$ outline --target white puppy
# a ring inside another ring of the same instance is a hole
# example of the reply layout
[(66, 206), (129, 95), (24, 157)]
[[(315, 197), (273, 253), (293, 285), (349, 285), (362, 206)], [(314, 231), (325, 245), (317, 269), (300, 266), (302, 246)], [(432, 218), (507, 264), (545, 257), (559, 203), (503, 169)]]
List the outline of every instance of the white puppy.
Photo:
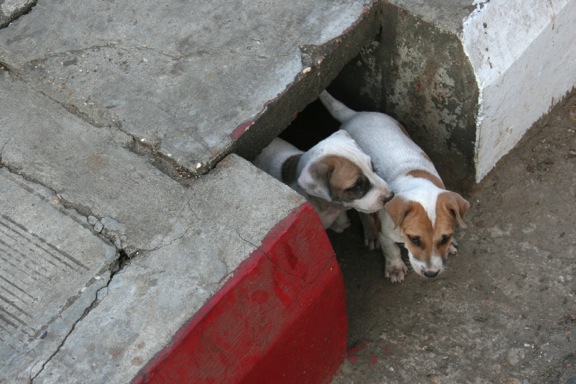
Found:
[[(353, 111), (324, 91), (319, 98), (332, 115), (342, 123), (341, 129), (346, 130), (357, 143), (372, 159), (376, 172), (392, 186), (395, 196), (379, 214), (381, 225), (379, 240), (386, 259), (386, 276), (393, 282), (402, 281), (408, 269), (401, 259), (400, 248), (394, 243), (404, 243), (408, 251), (410, 263), (415, 271), (422, 276), (435, 277), (443, 270), (448, 254), (456, 252), (453, 236), (456, 222), (464, 228), (463, 218), (469, 207), (469, 203), (457, 193), (446, 190), (442, 181), (434, 166), (426, 154), (413, 142), (400, 124), (390, 116), (375, 112), (359, 112)], [(362, 221), (364, 225), (369, 222), (369, 218), (364, 217)]]
[(351, 207), (361, 212), (370, 213), (383, 209), (385, 203), (393, 197), (391, 190), (385, 181), (374, 173), (370, 157), (365, 154), (346, 131), (338, 131), (305, 152), (298, 149), (280, 138), (275, 138), (253, 162), (259, 168), (288, 185), (307, 198), (317, 211), (324, 227), (340, 232), (350, 225), (346, 216), (341, 214)]

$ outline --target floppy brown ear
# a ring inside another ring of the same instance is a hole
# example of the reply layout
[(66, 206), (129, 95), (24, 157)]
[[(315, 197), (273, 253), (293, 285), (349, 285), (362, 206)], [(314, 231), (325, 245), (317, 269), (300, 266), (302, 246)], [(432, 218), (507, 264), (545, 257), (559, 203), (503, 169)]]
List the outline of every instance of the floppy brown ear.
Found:
[(402, 222), (409, 210), (409, 206), (407, 202), (401, 196), (397, 195), (384, 205), (384, 207), (389, 216), (391, 217), (394, 223), (394, 228), (397, 228)]
[(461, 228), (467, 228), (467, 225), (464, 223), (463, 218), (466, 214), (470, 206), (470, 203), (457, 193), (453, 192), (449, 192), (446, 203), (446, 207), (455, 217), (458, 223)]

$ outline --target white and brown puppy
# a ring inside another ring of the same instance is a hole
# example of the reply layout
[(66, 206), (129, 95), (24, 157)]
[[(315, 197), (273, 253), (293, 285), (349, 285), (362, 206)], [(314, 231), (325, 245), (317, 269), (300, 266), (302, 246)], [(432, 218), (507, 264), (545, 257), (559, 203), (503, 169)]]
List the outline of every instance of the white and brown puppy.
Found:
[(318, 212), (324, 227), (340, 232), (350, 225), (344, 213), (348, 209), (353, 208), (361, 212), (370, 213), (383, 209), (385, 203), (393, 197), (393, 193), (385, 181), (374, 173), (370, 157), (363, 152), (347, 132), (341, 130), (324, 139), (306, 152), (300, 150), (280, 138), (275, 138), (253, 162), (259, 168), (288, 185), (307, 198)]
[[(319, 97), (332, 116), (342, 123), (341, 129), (345, 130), (372, 159), (376, 172), (388, 182), (396, 196), (378, 213), (381, 223), (379, 240), (386, 259), (385, 265), (387, 277), (393, 282), (403, 281), (408, 269), (401, 259), (400, 248), (394, 243), (404, 243), (408, 251), (410, 263), (415, 271), (422, 276), (435, 277), (442, 271), (448, 254), (456, 252), (455, 243), (453, 239), (456, 221), (462, 227), (466, 227), (462, 219), (469, 208), (469, 203), (457, 193), (446, 190), (441, 178), (427, 155), (413, 142), (400, 124), (390, 116), (376, 112), (354, 112), (325, 91)], [(363, 224), (369, 221), (364, 217)]]

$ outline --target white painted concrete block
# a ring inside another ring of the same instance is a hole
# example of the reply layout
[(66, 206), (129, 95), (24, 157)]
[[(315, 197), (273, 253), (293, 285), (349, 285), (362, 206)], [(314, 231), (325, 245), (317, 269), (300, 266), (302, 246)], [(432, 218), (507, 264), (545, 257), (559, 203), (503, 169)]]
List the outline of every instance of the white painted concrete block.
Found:
[(478, 8), (465, 19), (461, 36), (464, 48), (474, 68), (480, 93), (476, 141), (476, 181), (480, 181), (494, 166), (499, 159), (511, 150), (529, 128), (570, 90), (576, 85), (576, 0), (493, 0), (486, 2), (474, 1)]

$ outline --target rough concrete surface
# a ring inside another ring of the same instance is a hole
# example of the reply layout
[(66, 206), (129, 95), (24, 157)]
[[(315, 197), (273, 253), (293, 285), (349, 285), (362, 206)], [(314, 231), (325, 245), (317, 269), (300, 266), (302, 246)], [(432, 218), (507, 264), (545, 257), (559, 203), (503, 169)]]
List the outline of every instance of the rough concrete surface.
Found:
[(520, 383), (573, 384), (576, 380), (576, 174), (576, 94), (573, 95), (539, 122), (468, 197), (472, 205), (466, 220), (469, 227), (458, 232), (459, 252), (448, 261), (446, 272), (433, 280), (427, 280), (411, 272), (404, 283), (394, 285), (384, 280), (382, 254), (364, 250), (359, 225), (342, 235), (330, 234), (344, 273), (350, 326), (348, 356), (333, 384), (369, 383)]
[(0, 360), (7, 363), (0, 366), (0, 383), (6, 377), (15, 377), (22, 372), (30, 371), (31, 377), (42, 369), (42, 362), (47, 361), (93, 301), (97, 291), (106, 285), (110, 274), (109, 267), (117, 258), (117, 249), (88, 228), (78, 224), (70, 212), (66, 211), (55, 194), (39, 185), (28, 182), (21, 177), (0, 168), (0, 288), (3, 305), (0, 326)]
[[(147, 158), (131, 151), (132, 138), (116, 129), (90, 125), (44, 95), (36, 92), (6, 70), (0, 70), (0, 158), (2, 162), (0, 249), (3, 263), (0, 272), (0, 287), (11, 296), (1, 296), (4, 314), (0, 319), (0, 328), (8, 333), (2, 335), (0, 382), (27, 382), (31, 379), (47, 382), (116, 382), (128, 382), (143, 365), (168, 344), (172, 337), (227, 280), (239, 264), (254, 250), (272, 227), (305, 201), (301, 197), (234, 154), (226, 158), (208, 175), (182, 184), (163, 173)], [(107, 329), (106, 337), (93, 338)]]
[(7, 25), (14, 20), (19, 16), (28, 11), (36, 2), (36, 0), (0, 0), (0, 29)]
[(207, 171), (206, 167), (230, 152), (236, 129), (244, 124), (247, 130), (266, 107), (292, 84), (304, 69), (300, 45), (320, 45), (340, 35), (363, 14), (365, 3), (346, 0), (313, 2), (253, 1), (238, 0), (232, 3), (193, 1), (189, 2), (173, 1), (161, 4), (150, 1), (138, 3), (78, 1), (66, 0), (58, 3), (39, 2), (30, 13), (14, 22), (0, 34), (0, 60), (13, 70), (29, 80), (38, 88), (97, 126), (113, 126), (140, 139), (144, 143), (193, 171)]

